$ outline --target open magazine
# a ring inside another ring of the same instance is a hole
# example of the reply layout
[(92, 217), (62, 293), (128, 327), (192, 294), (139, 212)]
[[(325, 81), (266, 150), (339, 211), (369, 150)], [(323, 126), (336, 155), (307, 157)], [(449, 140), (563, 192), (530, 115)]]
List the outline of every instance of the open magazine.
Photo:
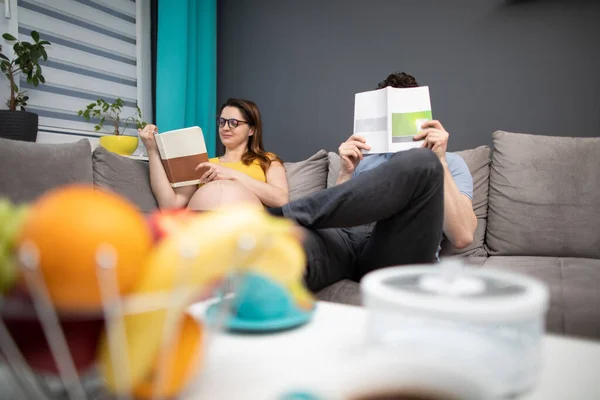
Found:
[(422, 124), (432, 119), (432, 114), (428, 86), (410, 88), (398, 88), (388, 87), (381, 89), (355, 94), (354, 127), (354, 133), (365, 137), (367, 144), (371, 146), (370, 151), (362, 151), (366, 154), (398, 152), (421, 146), (423, 141), (415, 141), (414, 137), (421, 129)]
[(196, 184), (200, 183), (200, 179), (204, 173), (209, 168), (202, 168), (196, 171), (195, 169), (200, 163), (208, 161), (208, 156), (202, 129), (197, 126), (174, 130), (161, 133), (155, 135), (157, 146), (169, 181), (172, 187), (178, 187)]

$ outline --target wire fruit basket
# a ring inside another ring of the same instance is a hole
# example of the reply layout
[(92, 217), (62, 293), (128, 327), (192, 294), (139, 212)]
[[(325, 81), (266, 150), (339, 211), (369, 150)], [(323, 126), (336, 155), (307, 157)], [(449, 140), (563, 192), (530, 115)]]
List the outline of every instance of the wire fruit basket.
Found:
[[(18, 247), (17, 258), (23, 285), (16, 295), (0, 297), (0, 381), (2, 388), (0, 399), (87, 399), (91, 400), (118, 399), (171, 399), (183, 394), (190, 381), (200, 379), (202, 368), (213, 337), (223, 329), (223, 321), (234, 311), (233, 295), (245, 275), (242, 266), (248, 266), (275, 242), (268, 239), (260, 243), (251, 233), (238, 236), (234, 255), (227, 273), (199, 287), (190, 276), (197, 267), (198, 247), (190, 237), (183, 237), (179, 246), (179, 253), (171, 267), (177, 269), (172, 290), (121, 296), (117, 282), (117, 254), (110, 245), (100, 244), (96, 251), (96, 273), (103, 306), (97, 313), (63, 313), (54, 305), (39, 267), (40, 255), (35, 243), (28, 242)], [(199, 321), (187, 312), (187, 307), (196, 301), (210, 298), (220, 300), (216, 319)]]

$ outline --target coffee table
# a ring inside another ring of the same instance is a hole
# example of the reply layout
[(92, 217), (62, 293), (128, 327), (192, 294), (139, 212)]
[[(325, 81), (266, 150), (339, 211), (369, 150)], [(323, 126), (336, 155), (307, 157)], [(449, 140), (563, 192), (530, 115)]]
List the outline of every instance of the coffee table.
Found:
[[(213, 337), (203, 373), (185, 395), (184, 399), (243, 399), (277, 400), (280, 395), (294, 389), (311, 377), (315, 376), (324, 369), (336, 369), (335, 360), (365, 345), (365, 312), (363, 308), (319, 301), (313, 321), (298, 329), (272, 334), (243, 334), (221, 333)], [(544, 337), (544, 361), (541, 379), (534, 391), (521, 396), (522, 400), (547, 400), (560, 399), (595, 400), (600, 399), (600, 343), (550, 335)], [(193, 305), (189, 311), (201, 319), (206, 303)]]

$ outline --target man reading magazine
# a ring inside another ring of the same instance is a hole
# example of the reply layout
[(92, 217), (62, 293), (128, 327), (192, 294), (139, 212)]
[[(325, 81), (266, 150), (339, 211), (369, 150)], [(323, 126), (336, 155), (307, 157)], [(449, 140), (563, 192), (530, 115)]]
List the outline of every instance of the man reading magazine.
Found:
[[(472, 178), (464, 160), (455, 154), (445, 152), (449, 135), (438, 121), (428, 121), (414, 140), (424, 140), (422, 148), (395, 153), (377, 154), (363, 157), (362, 150), (370, 150), (363, 137), (353, 135), (340, 146), (341, 167), (336, 186), (289, 203), (283, 207), (269, 209), (273, 214), (288, 217), (307, 229), (305, 244), (308, 262), (306, 281), (311, 290), (316, 291), (343, 279), (359, 280), (368, 272), (386, 266), (434, 262), (437, 258), (443, 232), (456, 247), (463, 248), (471, 244), (477, 221), (472, 208)], [(408, 74), (400, 73), (391, 75), (378, 85), (378, 90), (390, 86), (401, 88), (418, 86), (416, 80)]]

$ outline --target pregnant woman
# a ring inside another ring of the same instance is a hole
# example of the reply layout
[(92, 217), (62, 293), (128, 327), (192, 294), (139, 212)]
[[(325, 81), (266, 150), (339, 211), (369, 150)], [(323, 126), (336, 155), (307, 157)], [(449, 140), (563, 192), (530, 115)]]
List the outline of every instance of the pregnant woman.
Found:
[(151, 187), (161, 209), (184, 208), (201, 211), (213, 209), (220, 206), (240, 202), (247, 202), (261, 204), (267, 207), (281, 207), (289, 201), (286, 173), (281, 159), (272, 153), (264, 151), (262, 141), (262, 122), (260, 112), (255, 103), (242, 99), (229, 99), (220, 109), (218, 121), (220, 139), (225, 148), (225, 152), (223, 156), (210, 159), (208, 163), (200, 164), (197, 168), (210, 167), (202, 176), (200, 185), (191, 185), (172, 189), (165, 172), (155, 140), (155, 135), (159, 129), (151, 123), (138, 132), (148, 152)]

